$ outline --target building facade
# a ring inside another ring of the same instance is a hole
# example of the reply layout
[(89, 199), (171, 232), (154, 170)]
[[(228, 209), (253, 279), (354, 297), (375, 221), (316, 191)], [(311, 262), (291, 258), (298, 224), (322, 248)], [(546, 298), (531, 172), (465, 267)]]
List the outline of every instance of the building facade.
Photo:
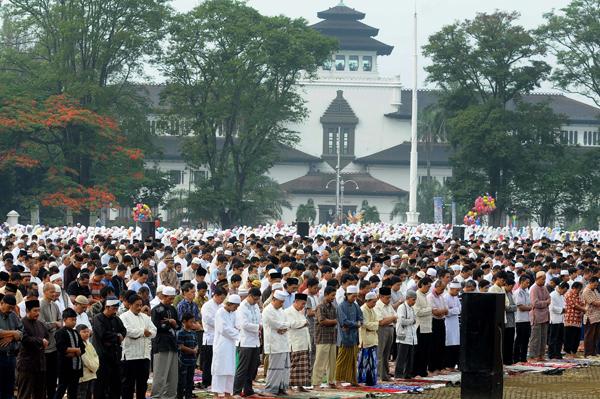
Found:
[[(412, 92), (402, 88), (398, 77), (382, 77), (378, 71), (378, 60), (392, 53), (393, 47), (376, 40), (378, 30), (363, 23), (367, 15), (344, 5), (339, 5), (316, 14), (320, 20), (311, 27), (339, 41), (339, 50), (320, 68), (317, 79), (300, 82), (300, 89), (309, 111), (308, 117), (301, 123), (289, 127), (299, 133), (300, 141), (295, 148), (282, 146), (279, 161), (269, 170), (268, 175), (280, 184), (287, 194), (291, 207), (283, 211), (282, 220), (287, 223), (295, 221), (297, 208), (312, 198), (317, 209), (317, 222), (323, 223), (335, 220), (337, 154), (339, 145), (344, 214), (360, 210), (363, 200), (367, 200), (370, 206), (376, 206), (382, 222), (403, 222), (404, 214), (392, 219), (393, 207), (409, 190), (410, 131)], [(600, 146), (600, 109), (558, 94), (531, 94), (524, 99), (529, 102), (547, 101), (554, 111), (567, 117), (568, 121), (561, 134), (561, 141), (568, 145)], [(195, 182), (208, 176), (206, 170), (191, 170), (181, 156), (181, 136), (183, 125), (162, 126), (155, 143), (162, 151), (164, 157), (148, 161), (148, 167), (156, 167), (171, 174), (177, 190), (192, 192)], [(419, 145), (419, 179), (427, 176), (427, 163), (433, 177), (444, 183), (453, 175), (449, 162), (449, 146), (440, 142), (430, 146), (426, 158), (423, 144)], [(420, 112), (437, 101), (437, 94), (433, 91), (419, 91), (418, 103)], [(159, 86), (149, 86), (147, 92), (153, 102), (158, 103)], [(161, 211), (162, 218), (169, 219), (169, 215)]]

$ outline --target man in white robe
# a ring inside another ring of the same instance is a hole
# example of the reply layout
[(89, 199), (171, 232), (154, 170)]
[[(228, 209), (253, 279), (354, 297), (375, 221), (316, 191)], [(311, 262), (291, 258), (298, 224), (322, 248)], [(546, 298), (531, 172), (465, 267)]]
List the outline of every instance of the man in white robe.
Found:
[(235, 361), (236, 343), (239, 339), (239, 330), (236, 325), (236, 316), (235, 312), (241, 302), (239, 295), (233, 294), (226, 298), (224, 306), (217, 311), (215, 318), (215, 333), (213, 346), (213, 350), (216, 356), (213, 356), (211, 368), (212, 376), (212, 392), (215, 393), (215, 398), (222, 397), (229, 398), (233, 392), (236, 367)]
[(212, 299), (205, 303), (201, 309), (201, 320), (204, 333), (203, 332), (201, 351), (201, 367), (203, 374), (202, 386), (207, 389), (212, 383), (212, 377), (211, 368), (213, 356), (213, 349), (215, 329), (215, 319), (217, 311), (223, 306), (223, 302), (226, 296), (226, 291), (221, 287), (217, 287), (213, 293)]
[(446, 331), (445, 344), (445, 352), (446, 368), (454, 370), (458, 363), (460, 348), (460, 331), (459, 318), (461, 311), (461, 303), (458, 295), (461, 288), (461, 283), (454, 281), (449, 284), (449, 290), (443, 295), (448, 308), (448, 313), (445, 318), (445, 327)]
[(289, 385), (290, 371), (290, 348), (288, 338), (288, 331), (290, 326), (283, 309), (283, 304), (289, 294), (282, 290), (274, 292), (271, 302), (263, 311), (262, 315), (264, 334), (264, 353), (269, 356), (269, 362), (267, 374), (265, 390), (270, 393), (276, 395), (287, 395), (286, 391)]

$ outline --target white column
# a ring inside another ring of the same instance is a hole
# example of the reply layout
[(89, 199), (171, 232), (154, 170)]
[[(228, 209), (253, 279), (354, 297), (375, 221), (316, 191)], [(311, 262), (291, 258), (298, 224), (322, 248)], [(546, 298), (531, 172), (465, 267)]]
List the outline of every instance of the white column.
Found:
[(414, 43), (413, 66), (413, 80), (412, 103), (411, 128), (411, 141), (410, 164), (409, 209), (407, 213), (407, 224), (413, 226), (418, 225), (419, 214), (417, 211), (417, 196), (418, 174), (417, 134), (418, 114), (417, 88), (418, 82), (418, 62), (417, 25), (417, 8), (415, 0), (414, 23)]

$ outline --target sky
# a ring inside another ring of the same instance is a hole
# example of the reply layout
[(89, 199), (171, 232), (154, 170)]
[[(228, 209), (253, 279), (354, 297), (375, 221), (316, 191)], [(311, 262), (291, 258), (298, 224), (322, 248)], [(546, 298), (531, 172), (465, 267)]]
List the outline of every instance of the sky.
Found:
[[(380, 75), (389, 77), (399, 76), (404, 87), (412, 88), (413, 16), (414, 0), (344, 0), (345, 5), (365, 13), (366, 17), (362, 22), (380, 29), (377, 39), (394, 47), (393, 55), (380, 57), (379, 62)], [(426, 43), (429, 36), (445, 26), (458, 20), (471, 19), (479, 12), (508, 11), (518, 11), (521, 15), (520, 24), (527, 28), (535, 28), (544, 22), (543, 14), (554, 9), (559, 10), (569, 4), (571, 0), (416, 0), (418, 16), (418, 39), (419, 47)], [(316, 15), (318, 11), (325, 10), (338, 4), (340, 0), (248, 0), (248, 4), (265, 15), (284, 15), (295, 18), (302, 17), (308, 20), (311, 24), (319, 21)], [(200, 4), (203, 0), (173, 0), (173, 5), (177, 11), (184, 12)], [(425, 84), (426, 75), (422, 69), (429, 61), (420, 55), (419, 64), (418, 88), (431, 87)], [(541, 91), (558, 92), (550, 83), (545, 83)], [(552, 65), (555, 61), (549, 57), (547, 61)]]

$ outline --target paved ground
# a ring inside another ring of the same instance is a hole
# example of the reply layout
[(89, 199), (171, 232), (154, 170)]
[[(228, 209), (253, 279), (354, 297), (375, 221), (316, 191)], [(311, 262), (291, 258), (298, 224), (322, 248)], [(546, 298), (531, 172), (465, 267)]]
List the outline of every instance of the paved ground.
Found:
[[(511, 376), (505, 379), (504, 384), (504, 399), (596, 399), (600, 398), (600, 367), (596, 367), (568, 370), (562, 375), (558, 376), (548, 376), (538, 373), (529, 373), (517, 376)], [(443, 388), (437, 390), (429, 391), (418, 396), (424, 399), (456, 399), (460, 398), (460, 388)], [(395, 395), (399, 397), (404, 395)]]
[[(540, 373), (528, 373), (505, 378), (504, 385), (504, 399), (600, 399), (600, 365), (586, 368), (566, 370), (563, 375), (553, 376), (547, 376)], [(350, 391), (346, 390), (338, 391), (314, 391), (310, 393), (302, 393), (290, 392), (289, 399), (333, 399), (356, 398), (365, 398), (367, 392)], [(414, 396), (425, 399), (460, 399), (460, 387), (444, 388), (428, 391), (418, 395), (392, 394), (390, 399), (398, 399)], [(212, 396), (209, 392), (198, 392), (199, 398), (208, 398)]]

